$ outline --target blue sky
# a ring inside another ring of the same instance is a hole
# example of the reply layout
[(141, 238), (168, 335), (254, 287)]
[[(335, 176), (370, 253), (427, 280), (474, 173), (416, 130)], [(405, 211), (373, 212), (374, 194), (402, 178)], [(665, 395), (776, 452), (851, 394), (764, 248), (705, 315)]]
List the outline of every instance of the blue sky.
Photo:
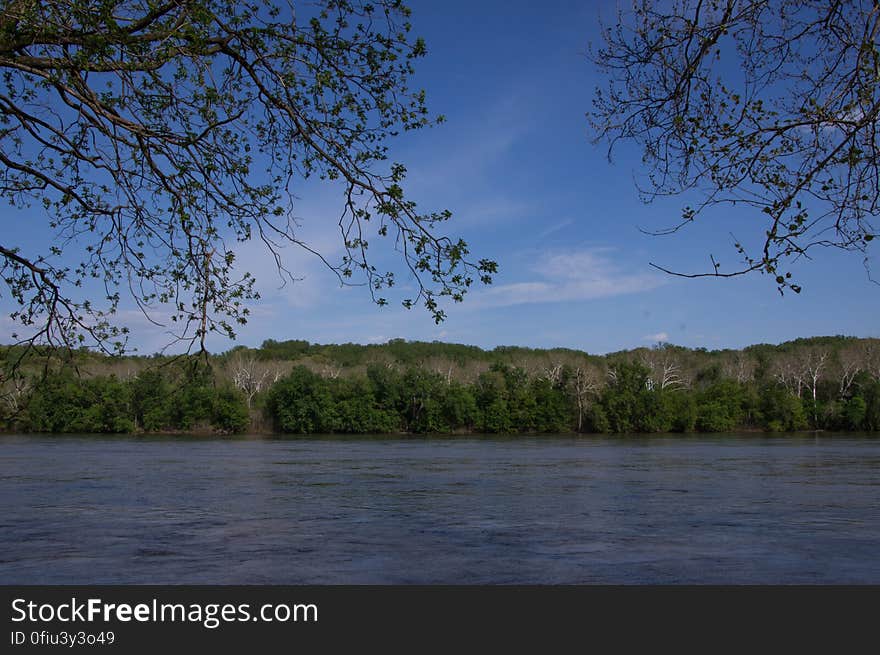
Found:
[[(498, 345), (561, 346), (601, 353), (666, 341), (691, 347), (722, 348), (825, 334), (880, 336), (876, 308), (880, 288), (868, 280), (860, 256), (826, 250), (796, 269), (804, 292), (780, 297), (772, 277), (756, 276), (726, 280), (672, 278), (650, 267), (649, 262), (689, 271), (706, 270), (709, 253), (733, 266), (736, 258), (729, 233), (760, 233), (757, 217), (722, 212), (705, 215), (698, 224), (669, 238), (643, 235), (638, 228), (658, 229), (674, 223), (684, 202), (680, 198), (645, 206), (637, 197), (638, 153), (621, 149), (610, 164), (603, 145), (592, 145), (587, 118), (598, 77), (586, 55), (589, 41), (596, 41), (599, 11), (610, 16), (616, 3), (412, 0), (414, 32), (427, 40), (428, 56), (418, 63), (417, 84), (427, 90), (429, 108), (446, 116), (444, 125), (404, 136), (391, 143), (391, 159), (405, 163), (409, 171), (407, 191), (423, 210), (450, 208), (449, 233), (466, 238), (474, 255), (496, 259), (501, 268), (493, 286), (471, 292), (462, 304), (449, 307), (447, 320), (437, 327), (425, 311), (373, 306), (364, 288), (340, 288), (336, 278), (303, 252), (285, 252), (286, 261), (301, 281), (283, 287), (259, 246), (250, 244), (239, 252), (239, 262), (256, 273), (264, 299), (254, 305), (252, 321), (239, 331), (238, 344), (256, 346), (265, 339), (305, 339), (315, 342), (382, 342), (392, 338), (450, 341), (493, 347)], [(309, 184), (300, 189), (296, 209), (305, 239), (331, 258), (342, 253), (335, 227), (342, 201), (337, 188)], [(150, 353), (165, 344), (168, 336), (125, 307), (121, 315), (134, 328), (133, 344)], [(222, 351), (236, 344), (216, 337), (209, 345)], [(8, 340), (9, 324), (0, 321), (0, 341)], [(4, 224), (17, 224), (8, 213)]]

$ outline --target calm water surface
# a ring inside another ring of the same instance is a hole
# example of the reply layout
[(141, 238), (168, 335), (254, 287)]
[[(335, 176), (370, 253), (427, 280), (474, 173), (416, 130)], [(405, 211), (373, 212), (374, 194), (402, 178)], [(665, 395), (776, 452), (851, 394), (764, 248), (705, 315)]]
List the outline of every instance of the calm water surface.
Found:
[(880, 583), (880, 440), (827, 435), (819, 437), (604, 438), (428, 439), (375, 438), (241, 439), (21, 436), (0, 436), (0, 583), (287, 583)]

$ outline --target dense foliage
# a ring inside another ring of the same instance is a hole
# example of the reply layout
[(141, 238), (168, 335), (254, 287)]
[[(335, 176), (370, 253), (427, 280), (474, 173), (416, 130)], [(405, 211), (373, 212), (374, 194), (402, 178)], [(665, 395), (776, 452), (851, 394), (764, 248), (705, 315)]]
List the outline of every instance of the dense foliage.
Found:
[[(7, 429), (56, 432), (271, 431), (294, 434), (325, 433), (632, 433), (829, 430), (880, 431), (880, 340), (820, 336), (777, 345), (755, 345), (740, 351), (693, 350), (664, 344), (600, 357), (573, 350), (539, 350), (505, 347), (490, 351), (454, 344), (393, 341), (383, 345), (317, 345), (302, 341), (266, 342), (261, 349), (238, 348), (208, 360), (173, 362), (163, 358), (108, 358), (86, 351), (77, 352), (78, 374), (65, 369), (47, 374), (33, 367), (29, 385), (15, 379), (4, 382), (2, 401)], [(16, 349), (0, 349), (0, 357), (16, 357)]]
[[(556, 381), (541, 377), (531, 377), (521, 368), (496, 363), (471, 385), (448, 379), (437, 373), (415, 368), (402, 371), (370, 366), (366, 375), (347, 378), (324, 378), (301, 365), (269, 389), (266, 410), (276, 430), (289, 433), (364, 433), (389, 432), (428, 433), (470, 432), (491, 433), (555, 433), (576, 431), (573, 371), (564, 368)], [(799, 398), (777, 382), (742, 383), (726, 378), (717, 379), (700, 389), (664, 389), (651, 385), (651, 369), (637, 362), (622, 360), (611, 366), (609, 383), (595, 395), (582, 431), (612, 433), (725, 432), (742, 429), (759, 429), (775, 432), (811, 429), (878, 430), (880, 411), (880, 382), (862, 377), (849, 399)]]
[(24, 411), (17, 422), (20, 429), (37, 432), (128, 433), (137, 431), (166, 432), (211, 430), (225, 432), (241, 432), (248, 426), (249, 420), (247, 408), (240, 393), (230, 386), (216, 386), (203, 376), (180, 380), (153, 369), (149, 369), (125, 381), (112, 376), (81, 379), (69, 372), (47, 377), (40, 385), (36, 386)]

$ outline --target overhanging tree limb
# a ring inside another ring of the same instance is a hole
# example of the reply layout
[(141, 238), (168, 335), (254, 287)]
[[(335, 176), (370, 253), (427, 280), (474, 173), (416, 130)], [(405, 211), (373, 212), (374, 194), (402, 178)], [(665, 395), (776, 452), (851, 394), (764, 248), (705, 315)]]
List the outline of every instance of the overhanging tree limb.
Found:
[[(422, 213), (402, 190), (406, 168), (387, 162), (387, 142), (397, 133), (431, 125), (423, 93), (409, 87), (414, 61), (425, 53), (424, 43), (409, 36), (409, 10), (398, 0), (321, 0), (294, 16), (294, 6), (265, 1), (17, 0), (0, 4), (0, 195), (18, 210), (34, 206), (45, 210), (58, 239), (44, 253), (19, 254), (15, 244), (3, 243), (5, 297), (16, 302), (15, 319), (26, 326), (55, 325), (30, 337), (59, 345), (88, 343), (125, 349), (124, 333), (109, 320), (120, 303), (120, 286), (147, 315), (165, 306), (178, 337), (202, 348), (211, 331), (234, 337), (235, 327), (248, 320), (248, 303), (258, 298), (251, 275), (235, 267), (236, 244), (259, 237), (287, 278), (280, 251), (288, 243), (318, 255), (346, 284), (366, 284), (377, 303), (387, 303), (382, 291), (395, 284), (394, 271), (379, 271), (370, 261), (368, 244), (381, 236), (393, 241), (416, 288), (403, 305), (423, 304), (438, 322), (444, 317), (439, 297), (460, 301), (474, 281), (489, 283), (497, 266), (490, 260), (471, 261), (466, 244), (441, 232), (449, 212)], [(340, 184), (340, 227), (345, 256), (335, 264), (299, 237), (292, 212), (294, 185), (314, 176)], [(39, 275), (9, 252), (45, 270), (56, 287), (47, 287)], [(57, 322), (55, 298), (78, 319)], [(84, 253), (79, 261), (69, 260), (75, 245)]]
[[(679, 222), (653, 233), (673, 234), (720, 205), (737, 206), (747, 237), (733, 242), (741, 264), (721, 271), (713, 258), (710, 272), (683, 275), (687, 277), (730, 277), (755, 272), (772, 274), (780, 290), (801, 290), (792, 278), (791, 263), (816, 248), (833, 247), (862, 254), (867, 262), (868, 247), (876, 234), (875, 220), (880, 210), (880, 181), (876, 133), (880, 100), (880, 5), (868, 0), (780, 0), (678, 0), (666, 3), (638, 0), (609, 27), (603, 28), (603, 45), (593, 52), (593, 61), (606, 75), (607, 83), (598, 89), (590, 119), (598, 139), (609, 142), (609, 155), (621, 141), (631, 141), (642, 147), (646, 178), (639, 188), (646, 202), (661, 196), (686, 194), (697, 202), (684, 208)], [(657, 265), (671, 273), (679, 267)]]

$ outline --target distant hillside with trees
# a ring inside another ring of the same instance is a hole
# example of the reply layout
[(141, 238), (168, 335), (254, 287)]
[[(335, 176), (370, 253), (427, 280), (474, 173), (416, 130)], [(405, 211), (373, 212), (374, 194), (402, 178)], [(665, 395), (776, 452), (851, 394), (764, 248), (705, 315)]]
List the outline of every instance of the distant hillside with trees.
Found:
[(204, 357), (111, 357), (82, 349), (61, 360), (43, 358), (37, 349), (0, 347), (5, 374), (0, 379), (0, 427), (8, 431), (74, 433), (244, 432), (305, 434), (318, 433), (466, 434), (727, 432), (737, 430), (781, 432), (805, 430), (880, 431), (880, 339), (831, 336), (799, 339), (777, 345), (759, 344), (739, 350), (692, 349), (664, 343), (600, 356), (576, 350), (500, 347), (490, 350), (459, 344), (394, 340), (384, 344), (314, 344), (298, 340), (264, 342), (259, 348), (237, 347), (225, 353)]

